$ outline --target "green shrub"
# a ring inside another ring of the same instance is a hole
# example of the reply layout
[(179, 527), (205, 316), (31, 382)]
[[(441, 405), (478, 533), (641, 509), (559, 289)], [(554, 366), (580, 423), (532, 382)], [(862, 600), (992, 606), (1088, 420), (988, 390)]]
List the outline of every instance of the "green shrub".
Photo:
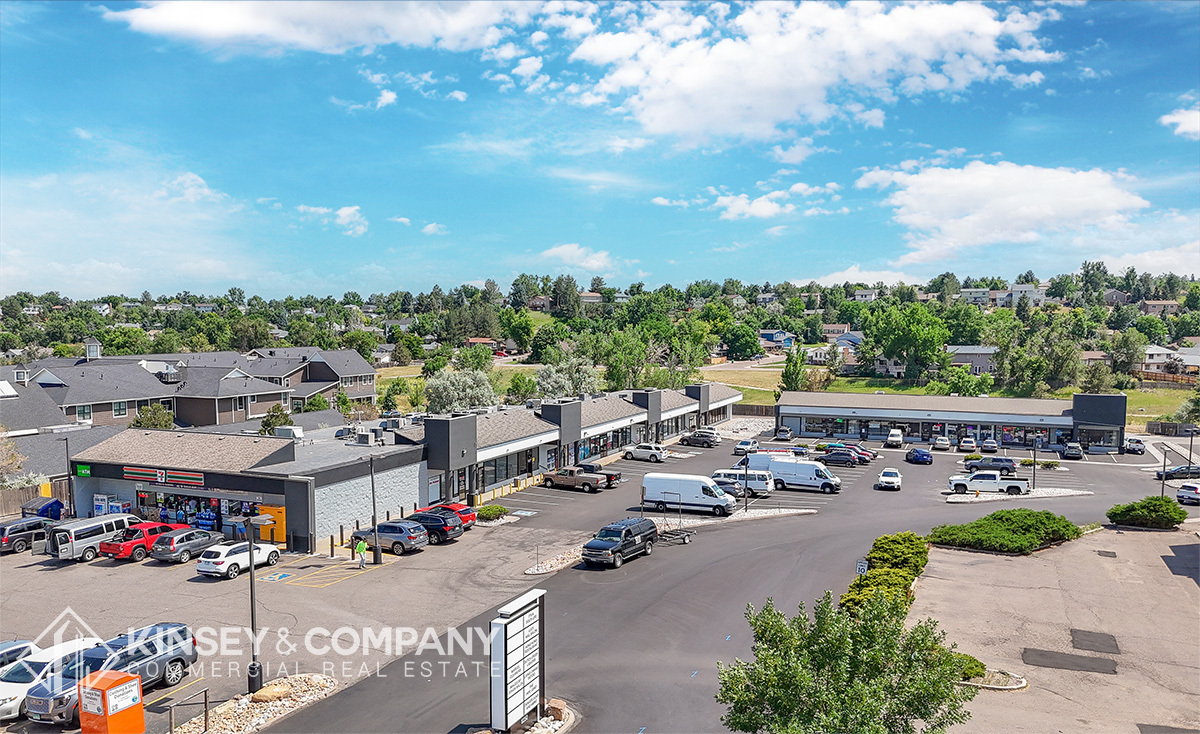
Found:
[(928, 561), (928, 546), (925, 539), (913, 532), (907, 531), (890, 535), (881, 536), (876, 539), (866, 558), (871, 569), (890, 569), (903, 570), (914, 578), (922, 572)]
[(1108, 519), (1115, 524), (1149, 528), (1167, 529), (1176, 527), (1188, 517), (1187, 512), (1169, 497), (1150, 496), (1133, 503), (1115, 505), (1106, 512)]
[(981, 459), (983, 458), (981, 454), (975, 453), (965, 455), (964, 460), (967, 461), (971, 461)]
[(954, 652), (954, 657), (962, 667), (962, 681), (983, 677), (987, 673), (986, 668), (983, 663), (976, 658), (968, 654)]
[(1051, 470), (1056, 469), (1060, 466), (1060, 462), (1056, 460), (1045, 460), (1039, 462), (1039, 466), (1044, 469)]
[(497, 505), (486, 505), (481, 507), (476, 508), (477, 517), (479, 521), (493, 521), (498, 520), (508, 514), (507, 508)]
[(1025, 458), (1020, 460), (1020, 465), (1024, 467), (1032, 467), (1036, 463), (1034, 459), (1029, 458)]
[(824, 450), (828, 447), (828, 443), (817, 443), (814, 448), (819, 451), (823, 451)]
[(906, 570), (887, 568), (869, 570), (866, 574), (858, 576), (851, 584), (847, 593), (842, 596), (839, 603), (841, 607), (852, 613), (856, 612), (878, 590), (886, 596), (902, 600), (907, 607), (911, 600), (909, 589), (915, 577)]
[(969, 523), (958, 525), (941, 525), (934, 528), (928, 537), (929, 542), (945, 545), (982, 550), (1028, 554), (1049, 544), (1077, 538), (1082, 534), (1081, 529), (1065, 518), (1047, 511), (1036, 511), (1024, 508), (998, 511)]

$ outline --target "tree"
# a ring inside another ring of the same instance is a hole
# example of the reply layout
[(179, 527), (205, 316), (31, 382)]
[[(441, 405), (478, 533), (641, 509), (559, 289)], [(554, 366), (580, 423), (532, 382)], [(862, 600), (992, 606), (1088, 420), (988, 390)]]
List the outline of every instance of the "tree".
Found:
[(1166, 325), (1161, 318), (1154, 316), (1147, 315), (1137, 318), (1134, 324), (1134, 328), (1145, 336), (1151, 344), (1162, 344), (1166, 342), (1169, 335), (1169, 331)]
[(158, 402), (152, 402), (149, 406), (138, 409), (136, 417), (129, 425), (130, 428), (147, 428), (169, 430), (174, 428), (174, 414)]
[(1097, 361), (1090, 364), (1084, 369), (1082, 378), (1079, 386), (1081, 392), (1089, 394), (1099, 394), (1111, 391), (1114, 384), (1112, 369), (1104, 361)]
[(524, 372), (516, 372), (512, 377), (510, 381), (507, 393), (508, 402), (515, 404), (523, 403), (533, 397), (537, 394), (537, 384), (533, 377)]
[(1017, 284), (1029, 284), (1038, 285), (1039, 281), (1032, 270), (1028, 270), (1018, 276), (1015, 282)]
[(1200, 382), (1197, 387), (1190, 397), (1180, 406), (1175, 415), (1175, 420), (1181, 423), (1200, 423)]
[(176, 330), (167, 328), (160, 331), (154, 338), (151, 345), (151, 353), (158, 354), (171, 354), (178, 353), (182, 350), (183, 344), (182, 338)]
[(530, 345), (530, 352), (529, 361), (534, 363), (551, 364), (561, 361), (564, 357), (560, 344), (570, 338), (566, 327), (558, 322), (550, 322), (539, 327)]
[(426, 381), (421, 378), (416, 378), (408, 382), (407, 391), (407, 395), (410, 404), (414, 410), (420, 410), (422, 406), (426, 404)]
[(500, 312), (499, 316), (501, 331), (505, 338), (511, 339), (515, 343), (518, 352), (523, 353), (528, 351), (534, 335), (534, 324), (529, 311), (522, 306), (521, 308), (505, 309)]
[(903, 307), (891, 306), (867, 315), (864, 325), (864, 341), (869, 341), (878, 347), (880, 354), (889, 359), (898, 359), (906, 364), (906, 376), (915, 377), (931, 366), (946, 362), (948, 357), (944, 349), (950, 334), (943, 321), (921, 304), (907, 304)]
[(1150, 343), (1145, 335), (1136, 329), (1128, 329), (1114, 337), (1109, 352), (1113, 371), (1128, 374), (1139, 368), (1145, 359), (1145, 348)]
[(399, 341), (394, 345), (391, 355), (391, 363), (398, 366), (404, 366), (409, 365), (412, 361), (412, 355), (407, 346), (403, 343)]
[(1172, 354), (1167, 356), (1162, 367), (1163, 371), (1168, 374), (1181, 374), (1184, 372), (1185, 366), (1182, 358), (1177, 355)]
[(442, 371), (427, 380), (425, 388), (428, 398), (430, 413), (448, 413), (475, 407), (495, 405), (497, 400), (490, 382), (486, 374), (476, 369), (458, 372)]
[(293, 420), (289, 414), (285, 412), (281, 404), (277, 403), (269, 408), (260, 425), (259, 433), (265, 435), (273, 435), (275, 427), (294, 425)]
[(594, 366), (585, 359), (574, 357), (560, 364), (543, 366), (537, 370), (535, 378), (539, 394), (546, 398), (556, 398), (597, 392), (598, 382)]
[(1183, 307), (1191, 311), (1196, 311), (1200, 310), (1200, 283), (1193, 283), (1188, 286), (1187, 294), (1182, 302)]
[(805, 377), (807, 350), (793, 348), (788, 352), (784, 368), (782, 372), (779, 387), (780, 391), (799, 391), (805, 389)]
[(973, 698), (976, 689), (959, 686), (964, 664), (944, 645), (945, 635), (931, 618), (905, 629), (906, 601), (878, 592), (866, 600), (857, 615), (836, 606), (829, 591), (815, 605), (812, 621), (801, 603), (798, 615), (790, 619), (769, 600), (760, 611), (748, 606), (746, 617), (753, 633), (753, 660), (718, 665), (719, 690), (715, 699), (728, 708), (720, 720), (730, 730), (749, 733), (810, 734), (829, 732), (856, 732), (862, 734), (908, 734), (923, 725), (922, 731), (941, 732), (970, 718), (964, 704)]
[(1031, 316), (1031, 303), (1027, 294), (1022, 293), (1017, 302), (1015, 308), (1015, 312), (1017, 319), (1023, 323), (1028, 323)]
[(725, 333), (724, 338), (727, 350), (727, 355), (733, 360), (743, 360), (752, 358), (763, 353), (759, 343), (757, 333), (751, 328), (744, 324), (735, 324)]
[(142, 329), (137, 327), (117, 327), (102, 331), (98, 335), (106, 355), (113, 355), (145, 354), (149, 352), (151, 347), (150, 339)]
[(557, 317), (567, 319), (574, 318), (580, 314), (582, 305), (578, 285), (574, 278), (568, 275), (559, 275), (553, 282), (551, 293), (553, 299), (552, 308), (552, 314)]
[(491, 348), (485, 345), (479, 344), (466, 348), (460, 349), (455, 355), (452, 361), (454, 368), (459, 371), (480, 371), (486, 374), (492, 369), (494, 358)]
[(19, 474), (23, 466), (26, 457), (20, 453), (14, 441), (6, 435), (8, 430), (0, 424), (0, 483), (6, 483), (12, 478)]
[(232, 287), (227, 291), (226, 299), (231, 303), (235, 305), (243, 305), (245, 302), (245, 294), (243, 289), (236, 287)]
[(315, 412), (329, 410), (330, 406), (328, 400), (322, 394), (318, 393), (305, 401), (302, 412)]
[(601, 276), (595, 276), (591, 279), (589, 291), (594, 292), (599, 292), (606, 287), (605, 279)]
[(265, 320), (259, 317), (240, 318), (235, 321), (230, 328), (231, 335), (230, 346), (237, 351), (245, 352), (265, 346), (271, 343), (270, 327)]
[(351, 415), (353, 411), (354, 405), (350, 400), (344, 389), (340, 387), (335, 395), (335, 405), (338, 411), (345, 416)]
[(368, 363), (372, 361), (374, 352), (378, 344), (378, 340), (374, 333), (361, 330), (352, 330), (344, 333), (341, 339), (341, 344), (343, 348), (353, 349), (359, 353)]
[(529, 274), (521, 274), (514, 279), (511, 285), (508, 301), (512, 309), (520, 310), (526, 307), (530, 299), (540, 294), (539, 278)]

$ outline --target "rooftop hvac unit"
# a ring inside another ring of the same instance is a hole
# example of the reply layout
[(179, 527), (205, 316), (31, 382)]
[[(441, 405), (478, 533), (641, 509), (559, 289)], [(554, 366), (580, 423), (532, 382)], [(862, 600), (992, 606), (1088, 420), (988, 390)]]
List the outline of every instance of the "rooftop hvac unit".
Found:
[(361, 431), (356, 434), (356, 443), (362, 445), (370, 445), (372, 441), (372, 433), (365, 431)]

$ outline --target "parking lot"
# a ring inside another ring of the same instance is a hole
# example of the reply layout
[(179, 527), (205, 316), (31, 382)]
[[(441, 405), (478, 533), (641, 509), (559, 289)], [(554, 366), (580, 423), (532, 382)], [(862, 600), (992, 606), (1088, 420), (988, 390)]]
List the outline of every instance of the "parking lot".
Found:
[[(315, 639), (328, 641), (335, 628), (432, 627), (438, 630), (464, 623), (542, 580), (522, 574), (538, 558), (577, 546), (607, 522), (640, 513), (640, 478), (648, 471), (709, 475), (736, 462), (729, 440), (712, 449), (675, 446), (661, 464), (620, 459), (606, 465), (623, 473), (621, 486), (592, 495), (569, 489), (530, 488), (496, 501), (521, 514), (520, 521), (494, 528), (476, 527), (458, 541), (400, 557), (383, 554), (384, 565), (361, 569), (346, 557), (284, 555), (278, 566), (258, 570), (259, 629), (266, 630), (260, 652), (270, 678), (283, 673), (322, 671), (330, 662), (345, 686), (377, 673), (377, 667), (397, 657), (380, 651), (354, 655), (349, 669), (344, 658), (311, 653), (302, 646), (291, 652), (281, 635), (285, 630), (296, 640), (315, 630)], [(750, 502), (751, 507), (817, 509), (818, 515), (737, 524), (737, 532), (723, 523), (699, 528), (697, 541), (713, 543), (744, 537), (770, 547), (772, 537), (791, 543), (838, 529), (835, 535), (862, 534), (850, 544), (864, 552), (877, 533), (909, 529), (924, 532), (940, 522), (961, 522), (1003, 507), (1025, 506), (1059, 512), (1080, 523), (1100, 520), (1109, 506), (1156, 492), (1151, 463), (1141, 457), (1121, 457), (1122, 461), (1100, 461), (1095, 457), (1064, 464), (1068, 471), (1038, 471), (1038, 485), (1088, 488), (1095, 495), (1043, 500), (1020, 499), (981, 507), (946, 505), (946, 477), (962, 470), (960, 454), (937, 452), (933, 466), (905, 465), (903, 450), (884, 450), (870, 465), (831, 468), (844, 482), (839, 494), (784, 490)], [(68, 609), (102, 639), (156, 621), (182, 621), (196, 628), (244, 627), (249, 623), (248, 573), (233, 581), (198, 577), (193, 566), (99, 560), (85, 565), (26, 555), (0, 557), (5, 594), (0, 601), (0, 637), (35, 639)], [(166, 731), (166, 706), (208, 687), (214, 703), (244, 691), (249, 645), (244, 633), (226, 654), (205, 655), (196, 670), (174, 689), (153, 688), (145, 693), (151, 733)], [(610, 586), (660, 567), (704, 558), (693, 546), (669, 549), (617, 571), (586, 574), (589, 584)], [(898, 468), (905, 477), (901, 492), (875, 491), (874, 479), (885, 466)], [(49, 732), (57, 729), (18, 720), (7, 727), (8, 731)], [(825, 553), (815, 544), (807, 553)], [(852, 570), (853, 558), (841, 559)]]

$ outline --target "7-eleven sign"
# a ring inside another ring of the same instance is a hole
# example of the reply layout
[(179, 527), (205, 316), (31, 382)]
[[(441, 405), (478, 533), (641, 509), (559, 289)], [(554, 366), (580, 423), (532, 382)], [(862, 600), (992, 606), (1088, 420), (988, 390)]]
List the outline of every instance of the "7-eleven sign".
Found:
[(153, 468), (135, 467), (125, 466), (123, 470), (123, 479), (145, 481), (163, 484), (180, 484), (194, 486), (204, 486), (204, 473)]

